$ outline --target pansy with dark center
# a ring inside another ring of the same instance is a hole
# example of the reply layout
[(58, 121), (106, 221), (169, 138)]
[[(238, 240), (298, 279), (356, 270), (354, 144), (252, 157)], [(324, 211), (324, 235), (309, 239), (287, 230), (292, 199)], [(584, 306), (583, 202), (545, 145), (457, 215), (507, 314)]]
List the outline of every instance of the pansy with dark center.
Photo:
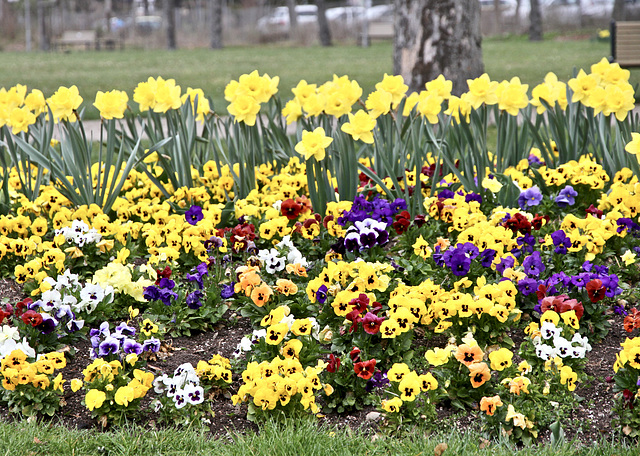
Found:
[(488, 268), (492, 266), (494, 260), (497, 253), (497, 251), (493, 249), (485, 249), (480, 253), (479, 258), (482, 266), (486, 268)]
[(143, 351), (147, 351), (153, 353), (157, 353), (159, 350), (161, 345), (161, 341), (155, 338), (151, 338), (144, 341), (142, 346), (143, 350)]
[(590, 274), (586, 273), (581, 273), (571, 277), (571, 284), (576, 287), (576, 288), (581, 289), (585, 287), (587, 282), (590, 280)]
[(120, 347), (120, 341), (114, 337), (109, 336), (105, 340), (101, 342), (98, 348), (98, 357), (103, 357), (115, 354), (119, 351)]
[(466, 275), (469, 271), (471, 263), (471, 259), (461, 250), (455, 250), (449, 259), (449, 264), (447, 265), (452, 271), (454, 275), (458, 276), (462, 276)]
[(380, 371), (376, 371), (372, 378), (366, 383), (365, 390), (370, 393), (374, 388), (381, 388), (385, 386), (391, 384), (387, 377), (387, 374)]
[(373, 376), (375, 369), (376, 363), (377, 363), (376, 359), (370, 359), (372, 360), (358, 362), (354, 364), (354, 371), (358, 377), (368, 380)]
[(568, 253), (568, 248), (571, 247), (571, 242), (570, 238), (566, 236), (566, 233), (562, 230), (558, 230), (550, 234), (553, 243), (556, 248), (554, 249), (555, 253), (564, 255)]
[(188, 294), (186, 298), (186, 303), (189, 308), (195, 310), (199, 309), (202, 305), (202, 304), (201, 300), (203, 296), (203, 292), (200, 290), (194, 290), (194, 291)]
[(134, 353), (139, 355), (143, 352), (143, 348), (141, 344), (132, 339), (126, 338), (123, 343), (122, 348), (124, 353), (129, 354)]
[(316, 292), (316, 299), (320, 304), (324, 304), (326, 302), (328, 289), (326, 285), (321, 285)]
[(43, 318), (41, 314), (36, 312), (32, 310), (28, 310), (21, 315), (22, 321), (26, 324), (35, 327), (39, 326), (43, 322)]
[(201, 207), (197, 205), (193, 205), (186, 211), (185, 216), (187, 222), (191, 225), (195, 225), (204, 218), (203, 212)]
[(586, 285), (586, 289), (589, 297), (592, 303), (596, 303), (605, 298), (606, 288), (602, 283), (602, 281), (598, 279), (594, 279), (589, 281)]
[(283, 216), (287, 217), (288, 220), (294, 220), (299, 217), (300, 214), (304, 208), (303, 206), (292, 199), (285, 199), (281, 204), (280, 209)]
[(43, 315), (41, 323), (37, 327), (40, 331), (44, 335), (52, 333), (56, 328), (58, 323), (57, 320), (47, 315)]
[(540, 252), (537, 251), (527, 257), (523, 262), (523, 268), (525, 273), (530, 276), (538, 277), (546, 268), (542, 261)]

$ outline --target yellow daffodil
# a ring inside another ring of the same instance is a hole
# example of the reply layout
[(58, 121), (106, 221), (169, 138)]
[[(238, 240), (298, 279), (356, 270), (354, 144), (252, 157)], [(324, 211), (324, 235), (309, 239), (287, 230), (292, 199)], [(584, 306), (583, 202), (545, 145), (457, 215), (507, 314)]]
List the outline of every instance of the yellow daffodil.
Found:
[(352, 136), (355, 141), (360, 140), (368, 144), (373, 144), (374, 140), (372, 132), (376, 125), (376, 121), (373, 117), (362, 110), (360, 110), (354, 115), (349, 112), (349, 122), (342, 125), (341, 130)]
[(303, 131), (301, 141), (296, 144), (295, 151), (305, 157), (305, 160), (308, 160), (312, 157), (319, 161), (323, 160), (325, 157), (325, 149), (332, 143), (333, 138), (325, 136), (325, 131), (322, 127), (318, 127), (313, 132), (307, 131)]

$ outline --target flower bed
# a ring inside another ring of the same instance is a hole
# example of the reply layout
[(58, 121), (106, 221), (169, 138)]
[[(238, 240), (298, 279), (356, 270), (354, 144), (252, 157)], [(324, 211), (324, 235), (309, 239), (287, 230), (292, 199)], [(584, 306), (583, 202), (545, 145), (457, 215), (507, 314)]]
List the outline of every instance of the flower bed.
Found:
[[(22, 297), (5, 302), (2, 311), (2, 399), (11, 412), (28, 416), (54, 416), (80, 401), (101, 428), (153, 414), (156, 424), (218, 423), (223, 403), (240, 408), (248, 419), (379, 410), (379, 428), (398, 433), (416, 424), (435, 423), (443, 408), (471, 413), (486, 434), (529, 443), (547, 431), (558, 437), (579, 402), (580, 385), (589, 382), (589, 359), (609, 333), (636, 332), (640, 245), (638, 163), (640, 137), (628, 72), (603, 60), (564, 84), (551, 74), (530, 92), (517, 78), (499, 83), (484, 75), (469, 82), (469, 93), (451, 96), (451, 83), (441, 77), (427, 84), (425, 91), (407, 95), (401, 76), (386, 76), (364, 101), (358, 83), (342, 76), (319, 86), (301, 81), (286, 104), (276, 96), (278, 79), (254, 72), (230, 83), (225, 91), (231, 117), (217, 117), (201, 90), (189, 88), (183, 96), (175, 81), (150, 78), (136, 87), (133, 97), (143, 115), (127, 114), (128, 95), (118, 91), (97, 94), (95, 103), (103, 117), (99, 142), (88, 141), (78, 109), (82, 100), (76, 88), (61, 88), (46, 101), (41, 92), (18, 86), (0, 92), (3, 175), (0, 272), (22, 285)], [(635, 404), (640, 370), (640, 338), (626, 340), (610, 368), (616, 416), (612, 426), (635, 438), (640, 430)], [(242, 331), (232, 349), (215, 341), (220, 333), (230, 338)], [(194, 353), (180, 353), (173, 341), (183, 341)], [(490, 124), (497, 129), (495, 145), (486, 140)], [(73, 364), (73, 378), (57, 372)], [(196, 338), (206, 346), (198, 351), (189, 338)], [(223, 354), (209, 352), (214, 344)]]

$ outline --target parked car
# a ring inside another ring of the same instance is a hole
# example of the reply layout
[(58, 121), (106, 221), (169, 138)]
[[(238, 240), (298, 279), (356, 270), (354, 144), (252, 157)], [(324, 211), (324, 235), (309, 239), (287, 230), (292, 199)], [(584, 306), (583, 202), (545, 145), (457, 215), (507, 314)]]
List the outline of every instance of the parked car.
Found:
[[(257, 20), (257, 28), (260, 34), (264, 36), (268, 35), (277, 36), (288, 35), (290, 27), (290, 19), (288, 7), (277, 7), (269, 14)], [(298, 25), (317, 23), (317, 5), (296, 5), (295, 9)]]
[[(578, 20), (580, 15), (590, 17), (598, 17), (603, 18), (611, 15), (613, 7), (614, 0), (573, 0), (540, 0), (540, 9), (544, 19), (564, 19), (573, 18)], [(516, 0), (500, 0), (501, 9), (503, 16), (511, 16), (515, 14), (516, 6)], [(529, 0), (521, 0), (519, 11), (519, 16), (524, 19), (528, 18), (530, 11), (530, 5)], [(481, 8), (482, 12), (490, 12), (493, 8), (493, 0), (480, 0)]]
[(383, 5), (378, 5), (367, 8), (366, 13), (367, 20), (370, 22), (392, 22), (394, 17), (394, 8), (393, 4), (381, 4)]
[(338, 22), (348, 24), (356, 23), (366, 19), (370, 22), (389, 22), (393, 21), (394, 10), (393, 5), (387, 4), (382, 5), (378, 5), (367, 8), (359, 6), (330, 8), (326, 10), (326, 17), (329, 22)]
[(364, 13), (364, 7), (354, 6), (352, 7), (342, 7), (328, 8), (326, 11), (326, 17), (329, 22), (335, 23), (339, 23), (349, 25), (356, 23), (362, 20)]
[(149, 16), (139, 16), (135, 17), (134, 21), (137, 31), (144, 33), (148, 33), (152, 31), (162, 29), (163, 21), (161, 16), (151, 15)]

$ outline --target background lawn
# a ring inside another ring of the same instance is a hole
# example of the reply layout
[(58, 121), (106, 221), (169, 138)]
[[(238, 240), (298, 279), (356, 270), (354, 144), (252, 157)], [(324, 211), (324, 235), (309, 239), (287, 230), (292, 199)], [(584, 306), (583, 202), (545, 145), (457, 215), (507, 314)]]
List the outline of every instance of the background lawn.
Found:
[[(104, 52), (40, 53), (0, 53), (0, 87), (9, 87), (18, 83), (42, 90), (48, 97), (60, 86), (77, 85), (88, 109), (86, 116), (97, 119), (97, 111), (92, 106), (96, 92), (117, 89), (128, 91), (130, 98), (136, 85), (150, 77), (174, 78), (182, 88), (200, 87), (213, 99), (214, 109), (226, 113), (226, 103), (223, 98), (223, 89), (229, 81), (254, 70), (280, 77), (280, 90), (288, 98), (290, 89), (301, 79), (316, 83), (322, 83), (332, 78), (332, 74), (347, 75), (360, 83), (366, 95), (385, 74), (392, 72), (392, 42), (379, 42), (368, 48), (354, 46), (314, 47), (265, 46), (261, 47), (236, 47), (215, 51), (205, 49), (166, 51), (152, 51), (132, 50)], [(486, 72), (495, 80), (509, 79), (516, 75), (532, 86), (541, 82), (547, 72), (552, 71), (564, 82), (571, 77), (574, 67), (589, 70), (590, 65), (609, 55), (609, 44), (584, 38), (584, 34), (563, 36), (549, 34), (543, 42), (529, 42), (526, 37), (486, 38), (483, 42), (483, 52)], [(631, 84), (640, 83), (640, 70), (633, 70)], [(138, 107), (131, 100), (130, 107)]]

